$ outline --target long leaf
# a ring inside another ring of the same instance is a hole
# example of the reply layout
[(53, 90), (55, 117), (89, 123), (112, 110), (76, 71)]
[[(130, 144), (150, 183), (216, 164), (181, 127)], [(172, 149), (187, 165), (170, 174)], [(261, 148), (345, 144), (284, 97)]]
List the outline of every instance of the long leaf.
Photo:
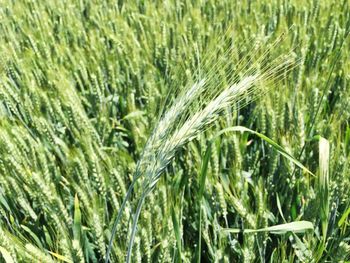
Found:
[(320, 136), (319, 143), (319, 166), (320, 172), (319, 170), (318, 193), (320, 202), (320, 215), (322, 227), (323, 240), (326, 241), (328, 225), (329, 209), (329, 166), (330, 150), (330, 146), (329, 141), (321, 137)]
[[(283, 224), (268, 227), (259, 229), (246, 229), (242, 232), (245, 233), (253, 233), (264, 232), (268, 232), (272, 234), (280, 235), (284, 234), (288, 232), (299, 233), (303, 233), (314, 228), (312, 223), (308, 221), (297, 221), (295, 222), (294, 222)], [(241, 233), (242, 231), (241, 229), (225, 228), (221, 230), (225, 232), (236, 233)]]
[(284, 148), (279, 145), (274, 141), (266, 136), (260, 133), (245, 127), (241, 126), (233, 126), (235, 127), (230, 127), (222, 130), (213, 137), (215, 138), (225, 133), (230, 132), (248, 132), (256, 135), (265, 141), (269, 144), (282, 155), (286, 158), (292, 162), (297, 166), (308, 173), (313, 176), (315, 176), (314, 174), (301, 163), (284, 149)]
[(69, 263), (73, 263), (72, 261), (65, 257), (57, 253), (50, 251), (47, 252), (52, 255), (58, 259), (64, 262)]
[(175, 235), (177, 244), (178, 254), (179, 255), (178, 262), (181, 262), (182, 255), (181, 242), (181, 237), (179, 225), (176, 215), (175, 209), (174, 206), (171, 206), (171, 214), (174, 230)]
[(339, 228), (340, 227), (342, 226), (349, 215), (350, 213), (350, 206), (343, 214), (338, 223)]
[(80, 240), (81, 228), (81, 213), (80, 209), (79, 200), (77, 194), (75, 195), (74, 206), (74, 220), (73, 233), (74, 239), (79, 241)]
[(33, 239), (39, 248), (43, 249), (43, 246), (36, 234), (32, 231), (28, 227), (24, 225), (20, 225), (22, 228), (23, 229), (28, 233), (30, 234), (30, 235)]
[(209, 143), (206, 150), (202, 163), (200, 176), (199, 181), (200, 179), (199, 191), (198, 195), (199, 207), (199, 222), (198, 233), (199, 231), (198, 238), (197, 261), (198, 263), (201, 262), (201, 228), (202, 210), (201, 206), (202, 202), (202, 198), (204, 191), (206, 178), (207, 176), (208, 166), (210, 158), (211, 152), (211, 143)]

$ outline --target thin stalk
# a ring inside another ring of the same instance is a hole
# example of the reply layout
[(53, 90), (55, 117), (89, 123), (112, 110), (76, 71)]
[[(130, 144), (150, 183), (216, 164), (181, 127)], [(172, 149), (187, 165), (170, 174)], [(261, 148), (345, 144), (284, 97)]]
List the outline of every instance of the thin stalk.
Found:
[(138, 203), (136, 211), (133, 218), (133, 222), (131, 235), (128, 247), (128, 250), (126, 258), (126, 263), (130, 263), (131, 259), (132, 250), (134, 241), (136, 235), (136, 231), (138, 219), (141, 211), (141, 209), (148, 191), (144, 191)]
[(113, 242), (117, 229), (118, 224), (121, 218), (128, 200), (129, 200), (131, 194), (136, 182), (138, 177), (134, 178), (129, 188), (121, 206), (119, 209), (117, 217), (115, 221), (114, 222), (108, 247), (106, 255), (105, 263), (108, 263), (109, 261), (109, 256), (112, 248)]

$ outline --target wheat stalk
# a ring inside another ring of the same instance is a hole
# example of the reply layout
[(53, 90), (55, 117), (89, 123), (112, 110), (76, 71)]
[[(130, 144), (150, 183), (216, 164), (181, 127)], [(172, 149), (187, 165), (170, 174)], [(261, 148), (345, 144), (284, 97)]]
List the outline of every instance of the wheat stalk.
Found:
[[(246, 61), (240, 65), (239, 70), (242, 74), (241, 78), (235, 74), (237, 69), (231, 69), (222, 61), (222, 57), (217, 59), (222, 62), (213, 65), (198, 81), (191, 85), (189, 89), (182, 92), (169, 109), (158, 122), (156, 127), (147, 142), (136, 168), (132, 182), (120, 208), (116, 219), (114, 223), (109, 244), (106, 255), (106, 262), (108, 262), (115, 233), (123, 211), (134, 187), (136, 182), (142, 176), (142, 192), (133, 217), (133, 222), (126, 260), (130, 262), (134, 240), (136, 233), (137, 222), (145, 199), (155, 186), (165, 169), (175, 156), (176, 152), (187, 143), (196, 137), (213, 123), (227, 107), (235, 106), (237, 110), (267, 92), (266, 88), (274, 85), (274, 81), (280, 79), (297, 64), (293, 58), (292, 53), (279, 57), (270, 64), (264, 62), (270, 52), (267, 50), (253, 62), (253, 55)], [(227, 71), (228, 77), (226, 83), (217, 75), (223, 67)], [(281, 37), (273, 43), (272, 47), (276, 45), (281, 39)], [(228, 53), (224, 51), (224, 56)]]

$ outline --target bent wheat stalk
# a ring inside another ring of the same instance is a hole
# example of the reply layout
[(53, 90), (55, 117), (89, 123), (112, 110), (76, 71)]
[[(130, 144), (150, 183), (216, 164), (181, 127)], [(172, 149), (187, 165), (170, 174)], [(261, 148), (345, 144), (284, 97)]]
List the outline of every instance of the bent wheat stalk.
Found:
[[(136, 230), (137, 223), (144, 201), (147, 196), (153, 189), (168, 165), (173, 159), (178, 150), (210, 126), (220, 115), (227, 107), (234, 106), (239, 109), (263, 94), (278, 80), (284, 77), (287, 72), (293, 69), (297, 64), (293, 58), (292, 52), (284, 56), (280, 56), (268, 64), (267, 60), (270, 50), (267, 50), (259, 57), (254, 60), (253, 55), (244, 63), (240, 63), (240, 67), (233, 69), (223, 62), (215, 64), (214, 68), (210, 68), (196, 83), (192, 84), (188, 90), (183, 92), (159, 121), (153, 132), (145, 145), (143, 153), (137, 165), (133, 180), (124, 199), (114, 223), (106, 256), (106, 263), (108, 262), (115, 234), (124, 209), (129, 199), (136, 182), (142, 177), (142, 191), (133, 218), (131, 232), (126, 259), (126, 262), (130, 262)], [(226, 76), (225, 80), (219, 75), (224, 71)], [(271, 46), (273, 47), (281, 40), (278, 40)]]

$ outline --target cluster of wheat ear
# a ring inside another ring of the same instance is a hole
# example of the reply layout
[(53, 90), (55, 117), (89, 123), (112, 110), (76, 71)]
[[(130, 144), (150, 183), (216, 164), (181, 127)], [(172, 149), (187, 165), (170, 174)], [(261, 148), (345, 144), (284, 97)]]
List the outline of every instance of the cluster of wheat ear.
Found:
[(350, 184), (350, 85), (350, 5), (348, 0), (277, 0), (243, 1), (221, 0), (114, 1), (68, 0), (24, 1), (0, 0), (0, 262), (102, 262), (124, 262), (126, 257), (133, 262), (303, 262), (346, 262), (350, 260), (350, 201), (348, 191)]

